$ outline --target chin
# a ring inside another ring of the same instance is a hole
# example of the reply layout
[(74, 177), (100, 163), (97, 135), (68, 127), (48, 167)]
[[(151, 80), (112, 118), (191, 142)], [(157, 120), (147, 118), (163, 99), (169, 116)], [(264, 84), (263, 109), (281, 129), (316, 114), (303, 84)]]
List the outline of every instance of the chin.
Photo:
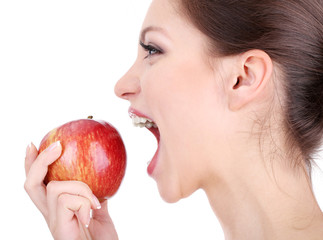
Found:
[(180, 195), (167, 192), (163, 191), (161, 191), (159, 190), (160, 195), (163, 200), (168, 203), (175, 203), (179, 201), (182, 197), (180, 197)]
[(158, 188), (159, 193), (161, 197), (165, 202), (170, 203), (175, 203), (179, 201), (182, 197), (182, 195), (180, 189), (177, 184), (173, 183), (164, 183), (157, 182)]
[(185, 192), (180, 186), (180, 184), (176, 184), (175, 182), (170, 182), (162, 184), (163, 183), (157, 183), (159, 192), (160, 195), (163, 200), (168, 203), (175, 203), (182, 199), (187, 197), (191, 195), (194, 191), (192, 192)]

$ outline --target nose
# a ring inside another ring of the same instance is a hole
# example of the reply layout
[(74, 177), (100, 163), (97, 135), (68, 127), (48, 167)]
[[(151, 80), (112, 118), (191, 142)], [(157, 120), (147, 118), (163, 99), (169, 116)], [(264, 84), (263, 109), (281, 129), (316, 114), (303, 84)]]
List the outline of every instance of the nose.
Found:
[(138, 75), (135, 70), (135, 65), (133, 65), (125, 75), (120, 79), (118, 81), (115, 86), (114, 90), (116, 95), (121, 98), (126, 100), (130, 100), (137, 95), (141, 90), (140, 81)]

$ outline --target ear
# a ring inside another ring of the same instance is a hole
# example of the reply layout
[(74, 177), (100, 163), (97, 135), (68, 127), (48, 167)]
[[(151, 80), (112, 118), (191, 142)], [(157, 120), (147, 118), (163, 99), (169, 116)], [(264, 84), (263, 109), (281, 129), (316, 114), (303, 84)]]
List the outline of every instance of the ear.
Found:
[(268, 54), (261, 50), (251, 50), (242, 54), (237, 57), (237, 71), (233, 77), (229, 87), (229, 107), (233, 112), (240, 109), (255, 99), (255, 98), (264, 93), (263, 89), (265, 88), (271, 78), (272, 74), (273, 64), (271, 59)]

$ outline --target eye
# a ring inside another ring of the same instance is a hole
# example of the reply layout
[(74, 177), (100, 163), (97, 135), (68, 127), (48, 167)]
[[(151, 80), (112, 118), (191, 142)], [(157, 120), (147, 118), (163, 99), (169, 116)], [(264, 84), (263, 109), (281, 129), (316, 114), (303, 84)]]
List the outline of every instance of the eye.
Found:
[(161, 54), (162, 52), (162, 50), (158, 49), (158, 48), (151, 45), (146, 45), (142, 42), (140, 42), (141, 47), (148, 53), (146, 57), (145, 58), (145, 59), (152, 56), (157, 54)]

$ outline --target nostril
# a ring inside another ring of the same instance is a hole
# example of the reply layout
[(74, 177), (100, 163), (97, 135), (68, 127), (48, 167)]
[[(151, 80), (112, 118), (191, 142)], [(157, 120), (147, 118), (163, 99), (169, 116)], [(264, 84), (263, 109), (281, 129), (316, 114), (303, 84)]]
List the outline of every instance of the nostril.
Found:
[(131, 93), (126, 93), (128, 92), (124, 93), (119, 97), (126, 100), (129, 100), (133, 94)]

